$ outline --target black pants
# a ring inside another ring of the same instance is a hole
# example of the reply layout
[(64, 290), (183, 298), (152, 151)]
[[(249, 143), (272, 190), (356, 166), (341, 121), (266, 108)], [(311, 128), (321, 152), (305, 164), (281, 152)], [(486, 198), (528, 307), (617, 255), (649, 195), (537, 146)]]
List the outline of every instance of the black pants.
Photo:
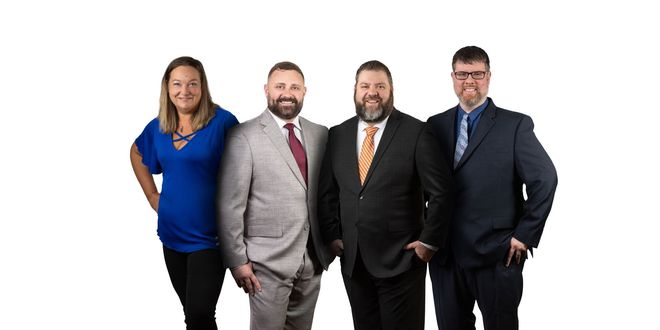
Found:
[(359, 250), (351, 277), (343, 274), (344, 283), (351, 306), (355, 330), (383, 330), (387, 329), (396, 330), (404, 329), (409, 330), (424, 330), (424, 314), (426, 265), (420, 260), (414, 263), (413, 267), (406, 272), (390, 278), (375, 278), (365, 268)]
[(476, 318), (473, 312), (475, 299), (481, 311), (485, 330), (515, 330), (519, 328), (517, 313), (522, 294), (523, 286), (522, 272), (524, 264), (524, 260), (518, 265), (513, 259), (509, 267), (504, 267), (504, 261), (499, 262), (494, 266), (475, 269), (464, 269), (451, 258), (446, 265), (441, 265), (433, 257), (429, 264), (430, 277), (432, 282), (436, 316), (439, 330), (474, 330)]
[(184, 309), (186, 329), (191, 330), (198, 330), (217, 329), (215, 318), (215, 310), (224, 279), (225, 270), (222, 264), (218, 250), (214, 249), (203, 250), (190, 253), (181, 253), (163, 246), (165, 261), (171, 281)]

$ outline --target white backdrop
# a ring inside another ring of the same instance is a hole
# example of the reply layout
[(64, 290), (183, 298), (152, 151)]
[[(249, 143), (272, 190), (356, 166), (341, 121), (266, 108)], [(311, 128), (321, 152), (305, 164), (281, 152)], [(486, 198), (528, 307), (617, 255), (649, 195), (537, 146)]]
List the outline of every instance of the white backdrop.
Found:
[[(423, 120), (456, 104), (450, 77), (452, 53), (464, 45), (478, 45), (490, 53), (492, 73), (490, 94), (498, 106), (530, 114), (536, 122), (536, 133), (557, 166), (559, 181), (555, 202), (536, 256), (526, 264), (524, 293), (520, 311), (521, 329), (643, 329), (656, 324), (658, 285), (657, 255), (658, 203), (658, 80), (657, 13), (641, 1), (609, 2), (552, 1), (539, 4), (524, 1), (440, 3), (408, 1), (260, 2), (134, 1), (63, 1), (11, 1), (0, 5), (0, 118), (2, 154), (0, 164), (0, 329), (183, 329), (183, 312), (168, 278), (156, 232), (156, 215), (150, 209), (131, 170), (128, 156), (131, 143), (157, 111), (160, 79), (168, 63), (177, 56), (191, 55), (204, 63), (214, 100), (244, 121), (259, 114), (265, 107), (263, 87), (269, 67), (280, 60), (291, 60), (303, 68), (308, 89), (302, 116), (329, 127), (353, 115), (352, 90), (355, 70), (363, 62), (377, 58), (390, 67), (394, 80), (396, 107)], [(313, 329), (349, 329), (353, 326), (337, 262), (325, 273)], [(248, 299), (227, 275), (216, 313), (222, 329), (247, 329)], [(429, 282), (427, 289), (427, 328), (436, 329)]]

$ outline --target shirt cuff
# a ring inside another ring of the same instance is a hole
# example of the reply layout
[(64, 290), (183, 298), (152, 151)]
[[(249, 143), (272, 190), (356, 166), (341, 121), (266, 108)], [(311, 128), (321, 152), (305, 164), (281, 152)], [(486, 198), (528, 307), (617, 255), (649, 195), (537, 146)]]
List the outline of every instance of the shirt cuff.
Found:
[(429, 249), (434, 251), (438, 251), (439, 249), (438, 247), (424, 243), (425, 242), (420, 242), (420, 244), (421, 244), (425, 247)]

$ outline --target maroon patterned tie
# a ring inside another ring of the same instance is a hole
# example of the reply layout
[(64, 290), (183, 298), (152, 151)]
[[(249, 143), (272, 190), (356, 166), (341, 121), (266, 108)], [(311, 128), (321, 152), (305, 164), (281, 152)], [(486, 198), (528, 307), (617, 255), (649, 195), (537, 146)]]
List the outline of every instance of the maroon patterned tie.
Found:
[(289, 145), (297, 164), (306, 183), (308, 182), (307, 169), (307, 161), (305, 152), (303, 147), (301, 143), (296, 136), (294, 132), (294, 124), (290, 123), (286, 123), (284, 127), (288, 130), (289, 134)]

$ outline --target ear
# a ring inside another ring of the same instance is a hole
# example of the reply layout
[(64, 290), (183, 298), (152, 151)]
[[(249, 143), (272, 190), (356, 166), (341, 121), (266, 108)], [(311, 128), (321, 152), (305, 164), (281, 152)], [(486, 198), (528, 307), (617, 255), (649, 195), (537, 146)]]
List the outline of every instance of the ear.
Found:
[(267, 97), (268, 95), (268, 84), (266, 84), (268, 83), (264, 84), (264, 92)]

